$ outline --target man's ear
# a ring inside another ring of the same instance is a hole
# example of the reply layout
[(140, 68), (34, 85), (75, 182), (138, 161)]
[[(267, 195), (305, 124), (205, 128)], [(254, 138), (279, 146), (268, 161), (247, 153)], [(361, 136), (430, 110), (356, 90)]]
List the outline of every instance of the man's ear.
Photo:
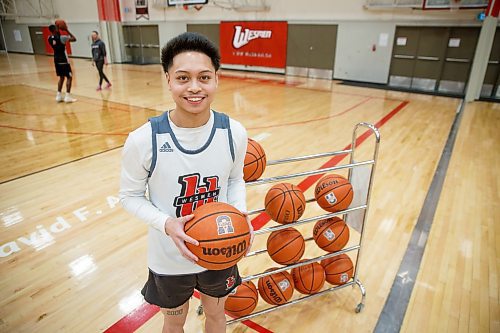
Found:
[(218, 70), (215, 74), (216, 89), (218, 86), (219, 76), (219, 72)]
[(170, 77), (168, 71), (167, 73), (166, 71), (165, 76), (167, 80), (167, 83), (170, 83)]

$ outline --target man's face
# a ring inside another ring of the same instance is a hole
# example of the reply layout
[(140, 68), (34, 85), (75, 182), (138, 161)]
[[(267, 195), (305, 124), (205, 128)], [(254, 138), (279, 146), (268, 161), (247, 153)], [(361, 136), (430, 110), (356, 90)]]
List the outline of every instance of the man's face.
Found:
[(203, 53), (193, 51), (189, 51), (178, 54), (174, 57), (173, 62), (166, 75), (171, 93), (178, 110), (196, 114), (201, 113), (210, 109), (210, 106), (214, 98), (218, 83), (218, 77), (210, 58)]
[(91, 35), (92, 41), (96, 41), (97, 39), (98, 38), (96, 33), (94, 31)]

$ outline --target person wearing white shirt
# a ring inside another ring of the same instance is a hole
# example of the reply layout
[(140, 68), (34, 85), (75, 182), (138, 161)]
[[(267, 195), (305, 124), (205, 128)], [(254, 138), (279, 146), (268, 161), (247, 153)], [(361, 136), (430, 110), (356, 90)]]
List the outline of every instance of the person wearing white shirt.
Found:
[(236, 265), (224, 270), (208, 270), (196, 264), (198, 258), (186, 248), (185, 241), (198, 246), (197, 241), (184, 233), (184, 224), (192, 218), (194, 209), (208, 202), (217, 201), (229, 203), (241, 211), (246, 213), (246, 197), (243, 167), (247, 144), (246, 130), (239, 122), (211, 109), (218, 83), (218, 70), (220, 66), (220, 56), (216, 47), (203, 35), (188, 32), (172, 38), (162, 50), (162, 64), (175, 105), (174, 109), (154, 118), (129, 134), (123, 149), (120, 189), (120, 200), (125, 209), (148, 224), (148, 257), (149, 277), (142, 291), (146, 301), (161, 307), (164, 315), (163, 332), (182, 332), (188, 311), (189, 301), (195, 289), (199, 290), (206, 317), (205, 327), (207, 332), (225, 332), (224, 304), (228, 294), (242, 282)]

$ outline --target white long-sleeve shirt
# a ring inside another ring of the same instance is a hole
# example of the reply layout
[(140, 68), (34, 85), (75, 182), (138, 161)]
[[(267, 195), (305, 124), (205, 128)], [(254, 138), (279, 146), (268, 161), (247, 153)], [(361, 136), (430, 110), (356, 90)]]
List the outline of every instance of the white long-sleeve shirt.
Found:
[(170, 120), (168, 112), (130, 133), (123, 148), (120, 190), (120, 200), (125, 209), (142, 220), (149, 226), (148, 235), (148, 266), (154, 272), (161, 275), (175, 275), (196, 273), (206, 270), (202, 267), (192, 263), (182, 256), (170, 237), (165, 232), (165, 222), (168, 217), (178, 217), (188, 215), (199, 205), (212, 201), (226, 202), (246, 213), (246, 200), (245, 183), (243, 179), (243, 167), (247, 144), (247, 132), (240, 123), (224, 115), (211, 111), (209, 121), (203, 126), (196, 128), (179, 128)]

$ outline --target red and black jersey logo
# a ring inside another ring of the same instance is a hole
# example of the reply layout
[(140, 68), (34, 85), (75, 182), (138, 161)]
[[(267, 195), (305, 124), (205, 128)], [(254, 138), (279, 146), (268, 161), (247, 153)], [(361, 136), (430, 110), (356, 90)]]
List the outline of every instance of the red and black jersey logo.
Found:
[(217, 201), (220, 192), (219, 181), (219, 176), (203, 177), (203, 184), (200, 184), (200, 173), (195, 173), (193, 174), (186, 175), (178, 177), (178, 183), (182, 186), (180, 195), (174, 198), (174, 205), (176, 208), (176, 213), (177, 217), (185, 216), (190, 214), (198, 207), (206, 203)]
[(234, 286), (236, 282), (236, 280), (234, 276), (231, 276), (226, 279), (226, 290), (228, 290)]

